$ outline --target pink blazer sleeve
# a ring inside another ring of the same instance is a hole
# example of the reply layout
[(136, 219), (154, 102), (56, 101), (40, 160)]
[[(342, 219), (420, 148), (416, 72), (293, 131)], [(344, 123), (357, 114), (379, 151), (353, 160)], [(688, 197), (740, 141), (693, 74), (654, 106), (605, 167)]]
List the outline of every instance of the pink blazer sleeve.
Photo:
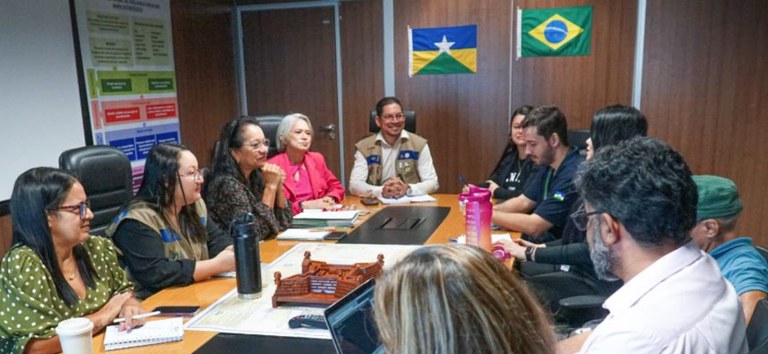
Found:
[(314, 187), (315, 197), (317, 199), (327, 196), (331, 197), (337, 202), (341, 202), (344, 198), (344, 188), (335, 176), (332, 171), (329, 170), (321, 153), (313, 152), (309, 152), (305, 158), (306, 160), (308, 171)]

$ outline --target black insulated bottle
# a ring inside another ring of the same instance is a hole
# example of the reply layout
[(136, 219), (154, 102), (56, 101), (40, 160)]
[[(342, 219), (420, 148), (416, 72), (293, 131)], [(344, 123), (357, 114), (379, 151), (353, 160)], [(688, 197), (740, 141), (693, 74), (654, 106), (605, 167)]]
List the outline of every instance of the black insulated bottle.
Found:
[(230, 226), (230, 236), (234, 237), (234, 246), (238, 295), (239, 299), (255, 299), (261, 297), (262, 287), (259, 247), (259, 237), (255, 231), (254, 215), (250, 213), (245, 213), (233, 220)]

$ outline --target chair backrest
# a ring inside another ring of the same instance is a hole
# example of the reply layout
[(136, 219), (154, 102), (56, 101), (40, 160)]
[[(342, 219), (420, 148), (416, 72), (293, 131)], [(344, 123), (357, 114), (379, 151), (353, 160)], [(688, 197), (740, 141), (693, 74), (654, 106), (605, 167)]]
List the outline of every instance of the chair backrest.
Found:
[[(405, 130), (416, 133), (416, 115), (415, 111), (404, 111), (405, 117)], [(369, 131), (373, 133), (377, 133), (380, 129), (376, 124), (375, 119), (377, 115), (375, 108), (374, 110), (371, 110), (369, 118)]]
[(277, 138), (277, 130), (279, 125), (282, 121), (285, 115), (273, 114), (267, 114), (265, 115), (260, 115), (254, 116), (258, 121), (264, 133), (265, 137), (271, 141), (269, 148), (268, 154), (268, 158), (275, 156), (278, 152), (276, 146)]
[(83, 186), (90, 202), (94, 218), (91, 222), (91, 233), (97, 235), (104, 235), (104, 231), (118, 214), (123, 205), (133, 197), (132, 182), (132, 168), (128, 157), (121, 151), (111, 146), (95, 145), (71, 149), (63, 152), (59, 157), (59, 167), (72, 172), (76, 175)]
[(568, 142), (570, 146), (575, 147), (579, 150), (579, 152), (582, 156), (586, 156), (587, 141), (591, 136), (590, 130), (568, 130)]
[(757, 303), (747, 328), (746, 334), (749, 348), (752, 350), (768, 342), (768, 298), (761, 300)]

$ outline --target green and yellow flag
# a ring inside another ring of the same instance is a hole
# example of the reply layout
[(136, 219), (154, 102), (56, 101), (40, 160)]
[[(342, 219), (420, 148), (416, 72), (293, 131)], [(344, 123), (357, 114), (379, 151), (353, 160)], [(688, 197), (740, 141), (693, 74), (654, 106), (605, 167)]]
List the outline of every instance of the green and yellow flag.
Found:
[(466, 26), (413, 29), (409, 27), (409, 76), (418, 75), (440, 74), (477, 73), (477, 25), (468, 25)]
[(590, 55), (590, 49), (593, 12), (591, 5), (582, 7), (553, 8), (541, 9), (518, 9), (517, 16), (518, 31), (517, 36), (517, 57), (555, 56), (569, 56)]

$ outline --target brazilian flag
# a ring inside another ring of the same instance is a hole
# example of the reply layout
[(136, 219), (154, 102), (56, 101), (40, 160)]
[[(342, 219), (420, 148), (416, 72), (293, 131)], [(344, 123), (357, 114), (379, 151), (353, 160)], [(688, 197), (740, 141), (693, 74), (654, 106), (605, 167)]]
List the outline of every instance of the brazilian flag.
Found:
[(590, 54), (591, 35), (593, 12), (591, 6), (578, 7), (535, 9), (518, 9), (518, 30), (517, 51), (518, 57), (558, 56), (577, 56)]
[(477, 25), (467, 25), (466, 26), (413, 29), (409, 27), (409, 76), (418, 75), (440, 74), (477, 73)]

